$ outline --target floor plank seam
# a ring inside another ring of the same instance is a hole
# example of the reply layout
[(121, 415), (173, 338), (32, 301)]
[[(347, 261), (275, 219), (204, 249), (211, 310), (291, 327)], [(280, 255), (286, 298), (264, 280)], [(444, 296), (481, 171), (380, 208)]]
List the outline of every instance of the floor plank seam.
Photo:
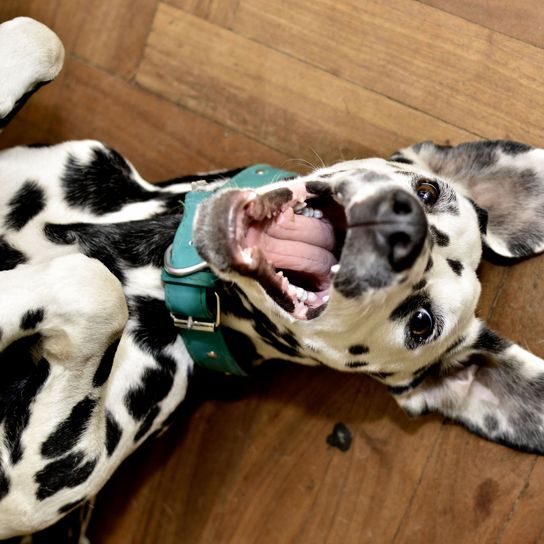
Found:
[(131, 76), (127, 81), (133, 86), (136, 82), (137, 75), (139, 72), (148, 46), (149, 38), (152, 32), (160, 5), (163, 3), (159, 0), (156, 3), (155, 8), (148, 27), (147, 38), (146, 36), (145, 44), (142, 48), (138, 60)]
[(506, 516), (506, 518), (498, 535), (495, 544), (501, 544), (502, 540), (503, 539), (511, 520), (513, 517), (521, 498), (525, 495), (530, 484), (530, 479), (536, 465), (538, 461), (539, 457), (535, 455), (533, 461), (526, 477), (525, 482), (512, 504), (512, 508)]
[(430, 461), (433, 456), (444, 428), (444, 425), (440, 425), (437, 432), (436, 437), (431, 447), (423, 465), (421, 472), (415, 484), (413, 492), (411, 495), (405, 510), (396, 529), (391, 542), (395, 544), (403, 526), (407, 518), (420, 486), (425, 476)]
[(464, 16), (456, 13), (451, 12), (445, 9), (430, 5), (425, 2), (421, 0), (413, 0), (420, 4), (425, 6), (429, 8), (440, 12), (449, 16), (454, 17), (467, 22), (481, 29), (486, 30), (499, 35), (515, 41), (521, 44), (529, 46), (537, 50), (542, 51), (544, 50), (544, 48), (538, 46), (530, 42), (525, 41), (517, 37), (475, 21)]

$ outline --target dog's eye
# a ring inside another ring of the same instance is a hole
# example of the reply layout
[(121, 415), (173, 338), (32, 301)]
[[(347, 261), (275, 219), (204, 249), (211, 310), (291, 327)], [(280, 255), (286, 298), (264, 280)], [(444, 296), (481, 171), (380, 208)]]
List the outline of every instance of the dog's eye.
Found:
[(426, 309), (420, 308), (412, 317), (409, 323), (409, 327), (412, 337), (419, 341), (424, 340), (430, 336), (433, 331), (434, 325), (434, 320), (431, 314)]
[(424, 179), (417, 182), (415, 189), (416, 193), (418, 197), (425, 205), (430, 206), (434, 205), (437, 201), (439, 197), (440, 193), (438, 186), (434, 183), (428, 180)]

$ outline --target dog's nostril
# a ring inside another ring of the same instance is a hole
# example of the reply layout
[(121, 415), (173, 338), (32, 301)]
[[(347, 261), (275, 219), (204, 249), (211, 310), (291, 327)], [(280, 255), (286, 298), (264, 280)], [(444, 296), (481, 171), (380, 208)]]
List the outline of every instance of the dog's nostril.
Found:
[(413, 210), (412, 206), (412, 202), (410, 198), (403, 192), (398, 191), (392, 194), (393, 199), (392, 208), (393, 213), (397, 215), (409, 215)]

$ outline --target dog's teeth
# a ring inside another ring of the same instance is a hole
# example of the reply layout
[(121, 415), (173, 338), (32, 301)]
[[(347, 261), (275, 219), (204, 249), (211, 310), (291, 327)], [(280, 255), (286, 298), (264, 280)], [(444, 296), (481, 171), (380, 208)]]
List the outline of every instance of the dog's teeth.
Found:
[(329, 295), (326, 295), (322, 297), (322, 299), (323, 303), (327, 303), (329, 301), (330, 297)]
[(297, 287), (296, 290), (296, 295), (299, 300), (303, 302), (307, 299), (307, 294), (305, 290), (299, 287)]
[(340, 265), (338, 264), (334, 264), (330, 269), (331, 274), (336, 274), (338, 273), (340, 269)]
[(317, 209), (315, 209), (313, 213), (313, 217), (317, 219), (319, 219), (323, 218), (323, 212), (321, 210)]
[(242, 250), (241, 251), (241, 255), (243, 259), (246, 264), (250, 265), (253, 261), (252, 253), (250, 248), (246, 248)]
[(300, 212), (306, 207), (306, 202), (300, 202), (296, 204), (293, 209), (294, 209), (295, 213)]
[(316, 294), (312, 292), (307, 292), (308, 297), (307, 300), (309, 303), (313, 303), (317, 301), (317, 297), (318, 298)]
[(288, 293), (291, 295), (296, 295), (297, 293), (297, 287), (291, 284), (289, 284), (288, 289)]

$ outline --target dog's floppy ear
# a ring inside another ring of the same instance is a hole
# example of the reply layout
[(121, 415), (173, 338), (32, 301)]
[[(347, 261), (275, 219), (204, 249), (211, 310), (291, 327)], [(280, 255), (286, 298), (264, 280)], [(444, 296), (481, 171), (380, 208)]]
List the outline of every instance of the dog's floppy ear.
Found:
[(483, 242), (493, 253), (506, 258), (517, 258), (529, 256), (544, 250), (544, 149), (539, 149), (515, 142), (503, 140), (491, 141), (479, 141), (461, 144), (454, 147), (436, 145), (431, 142), (423, 142), (394, 153), (390, 160), (414, 165), (442, 178), (474, 202), (479, 213)]
[(476, 336), (471, 345), (449, 360), (435, 365), (423, 380), (418, 380), (411, 386), (390, 388), (400, 406), (410, 415), (414, 416), (429, 412), (437, 412), (461, 424), (482, 437), (523, 451), (544, 454), (544, 361), (515, 344), (503, 339), (475, 320)]

